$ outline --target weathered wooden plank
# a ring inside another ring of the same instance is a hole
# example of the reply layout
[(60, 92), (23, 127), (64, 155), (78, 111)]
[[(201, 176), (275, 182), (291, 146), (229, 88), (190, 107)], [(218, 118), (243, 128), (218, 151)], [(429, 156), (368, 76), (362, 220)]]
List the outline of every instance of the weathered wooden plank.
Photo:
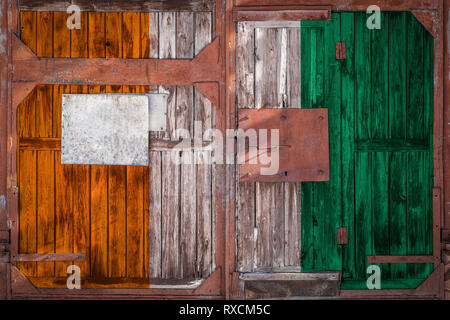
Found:
[[(36, 169), (37, 161), (37, 153), (34, 151), (19, 151), (19, 181), (20, 195), (19, 200), (20, 214), (19, 237), (19, 252), (24, 253), (32, 253), (37, 252), (37, 245), (36, 241), (37, 227), (36, 223), (37, 221), (36, 213), (37, 207), (37, 195), (36, 191), (37, 173)], [(36, 275), (36, 263), (22, 263), (17, 266), (24, 274), (29, 276)]]
[(284, 241), (284, 224), (282, 223), (283, 211), (283, 204), (282, 183), (256, 183), (256, 220), (257, 236), (255, 245), (257, 254), (256, 259), (256, 268), (279, 267), (284, 257), (284, 253), (280, 244)]
[[(57, 261), (62, 261), (72, 263), (72, 261), (84, 261), (86, 257), (85, 254), (75, 253), (46, 253), (42, 254), (20, 254), (15, 257), (15, 261), (34, 261), (38, 262)], [(56, 275), (55, 277), (66, 277), (67, 275), (64, 270), (64, 274), (60, 275)]]
[[(320, 256), (322, 256), (322, 265), (325, 270), (340, 270), (342, 263), (340, 249), (337, 245), (336, 230), (340, 227), (342, 222), (341, 175), (341, 146), (340, 142), (341, 128), (341, 88), (340, 65), (336, 63), (334, 50), (336, 42), (340, 42), (340, 14), (332, 14), (332, 21), (321, 22), (325, 24), (323, 48), (323, 57), (324, 58), (318, 59), (318, 64), (323, 59), (324, 73), (323, 79), (325, 91), (318, 90), (318, 96), (323, 98), (322, 106), (331, 106), (328, 111), (329, 125), (329, 133), (330, 144), (329, 148), (330, 166), (330, 180), (323, 183), (316, 183), (317, 189), (317, 193), (321, 195), (318, 202), (319, 206), (318, 225)], [(317, 74), (319, 83), (321, 75)], [(329, 216), (329, 212), (333, 212), (333, 216)], [(322, 56), (319, 52), (318, 57)]]
[[(36, 124), (36, 111), (35, 104), (36, 94), (36, 90), (33, 90), (28, 96), (25, 100), (24, 99), (18, 108), (18, 137), (28, 137), (35, 136)], [(21, 24), (21, 40), (36, 54), (36, 12), (23, 12), (20, 14)]]
[(254, 51), (254, 37), (255, 33), (254, 28), (245, 23), (238, 23), (238, 32), (236, 54), (237, 58), (236, 79), (237, 104), (238, 108), (250, 108), (254, 106), (254, 58), (255, 60)]
[[(126, 246), (127, 256), (126, 260), (127, 264), (127, 276), (134, 278), (142, 277), (144, 270), (144, 224), (144, 179), (149, 179), (143, 175), (144, 171), (142, 167), (138, 167), (128, 166), (127, 171), (127, 227), (126, 236), (127, 242)], [(135, 12), (123, 13), (123, 39), (128, 39), (123, 42), (123, 58), (140, 58), (141, 52), (140, 23), (140, 14)], [(122, 89), (126, 92), (141, 92), (139, 87), (126, 86)]]
[[(256, 247), (256, 241), (254, 229), (255, 225), (255, 214), (256, 210), (255, 203), (255, 183), (238, 183), (237, 198), (237, 218), (236, 222), (237, 240), (237, 271), (244, 272), (252, 272), (256, 263), (255, 259)], [(236, 71), (236, 78), (237, 108), (254, 108), (254, 58), (254, 28), (245, 23), (238, 23), (238, 31), (236, 55), (237, 56)]]
[(301, 108), (301, 28), (288, 28), (287, 31), (287, 72), (286, 95), (287, 93), (286, 102), (286, 106), (293, 108)]
[[(284, 250), (284, 266), (300, 266), (301, 262), (301, 200), (300, 196), (301, 192), (301, 183), (284, 183), (284, 221), (285, 229)], [(301, 28), (288, 28), (287, 31), (286, 47), (287, 45), (286, 70), (286, 88), (285, 107), (294, 108), (301, 108)]]
[(120, 0), (52, 0), (43, 2), (39, 0), (20, 0), (20, 10), (23, 11), (31, 10), (36, 11), (61, 11), (66, 12), (67, 8), (72, 4), (77, 5), (81, 11), (117, 12), (124, 12), (128, 11), (137, 12), (160, 11), (209, 11), (213, 9), (213, 0), (191, 0), (187, 1), (179, 0), (170, 0), (148, 1), (130, 0), (125, 2)]
[[(19, 252), (36, 252), (37, 248), (36, 237), (36, 159), (36, 152), (32, 151), (19, 151), (19, 188), (20, 192), (19, 197), (20, 218), (19, 225)], [(18, 136), (23, 137), (36, 136), (36, 122), (35, 109), (36, 89), (18, 106)], [(36, 13), (30, 12), (20, 14), (21, 22), (21, 39), (32, 51), (36, 53)], [(25, 275), (36, 275), (36, 263), (18, 263), (17, 266)]]
[(267, 108), (280, 106), (282, 103), (282, 97), (279, 93), (280, 73), (280, 59), (281, 29), (269, 28), (271, 29), (264, 29), (256, 28), (255, 33), (255, 108), (261, 108), (265, 107)]
[[(108, 166), (90, 166), (90, 173), (91, 187), (90, 191), (91, 195), (90, 210), (91, 225), (90, 229), (91, 237), (90, 250), (91, 248), (91, 277), (105, 277), (108, 272), (108, 191), (106, 187), (108, 179)], [(102, 13), (89, 12), (88, 15), (89, 33), (88, 40), (88, 50), (89, 58), (100, 58), (105, 57), (106, 53), (105, 15)], [(105, 92), (105, 86), (89, 86), (89, 93), (96, 93)]]
[(342, 126), (341, 130), (342, 138), (342, 200), (343, 224), (347, 229), (347, 244), (342, 248), (343, 272), (343, 278), (355, 278), (355, 230), (354, 225), (355, 209), (354, 205), (355, 203), (354, 174), (355, 176), (353, 144), (355, 131), (354, 109), (355, 107), (355, 94), (354, 90), (355, 82), (354, 73), (355, 75), (354, 57), (355, 53), (354, 48), (354, 13), (341, 13), (341, 41), (346, 43), (346, 50), (347, 59), (342, 61)]
[[(357, 13), (355, 16), (355, 81), (361, 84), (356, 91), (355, 98), (355, 122), (356, 120), (355, 135), (355, 139), (367, 139), (372, 138), (372, 110), (374, 107), (372, 104), (372, 89), (370, 85), (372, 76), (371, 69), (372, 54), (371, 47), (371, 31), (363, 24), (366, 19), (365, 13)], [(372, 161), (370, 153), (360, 153), (355, 156), (355, 220), (356, 264), (356, 277), (365, 280), (367, 263), (365, 257), (368, 255), (373, 254), (372, 249), (372, 181), (371, 177)]]
[[(283, 183), (277, 183), (273, 184), (265, 183), (256, 183), (256, 224), (258, 231), (256, 242), (257, 262), (257, 268), (274, 267), (279, 267), (283, 265), (284, 257), (284, 253), (283, 248), (284, 244), (283, 201)], [(280, 68), (281, 65), (282, 29), (262, 29), (256, 28), (255, 33), (255, 108), (261, 108), (283, 106), (283, 97), (280, 93), (280, 82), (286, 80)]]
[(285, 183), (284, 188), (284, 202), (285, 200), (284, 208), (285, 212), (284, 223), (285, 236), (284, 245), (284, 266), (300, 266), (301, 262), (301, 215), (300, 211), (301, 207), (301, 200), (300, 196), (301, 188), (301, 183)]
[[(213, 165), (210, 164), (211, 156), (211, 152), (195, 152), (194, 158), (198, 163), (195, 168), (196, 172), (196, 180), (197, 192), (196, 196), (197, 226), (197, 246), (196, 250), (197, 254), (197, 277), (202, 278), (209, 276), (212, 271), (212, 260), (214, 260), (212, 253), (212, 248), (215, 244), (213, 236), (213, 230), (214, 226), (213, 219), (214, 211), (212, 208), (212, 171)], [(194, 90), (194, 121), (201, 121), (201, 127), (194, 127), (194, 136), (200, 136), (204, 137), (205, 131), (213, 127), (213, 107), (210, 101), (203, 96), (198, 90)], [(195, 13), (195, 41), (194, 45), (195, 49), (195, 54), (198, 54), (205, 46), (211, 42), (211, 29), (212, 25), (210, 13)]]
[[(55, 242), (55, 253), (67, 253), (73, 251), (73, 226), (72, 189), (73, 183), (72, 178), (73, 170), (73, 166), (69, 165), (61, 165), (61, 156), (60, 152), (55, 152)], [(66, 14), (57, 11), (53, 15), (53, 57), (70, 57), (70, 31), (66, 25)], [(53, 89), (53, 137), (61, 137), (61, 95), (64, 93), (70, 93), (70, 87), (66, 85), (55, 85)], [(71, 262), (59, 262), (55, 264), (55, 276), (67, 276), (66, 271), (67, 267)]]
[[(392, 13), (389, 22), (389, 82), (390, 88), (397, 88), (389, 91), (389, 122), (390, 126), (389, 138), (406, 138), (406, 106), (407, 100), (406, 83), (406, 71), (407, 63), (405, 58), (407, 54), (407, 17), (405, 13)], [(406, 253), (406, 209), (406, 154), (390, 153), (390, 216), (390, 254), (400, 255)], [(405, 276), (406, 272), (406, 265), (391, 265), (391, 279), (397, 279)]]
[[(421, 24), (412, 14), (408, 14), (407, 19), (407, 54), (406, 58), (408, 62), (407, 69), (407, 79), (406, 132), (406, 138), (422, 138), (428, 136), (428, 130), (425, 134), (424, 121), (424, 34), (426, 31)], [(426, 203), (429, 196), (426, 191), (427, 170), (426, 169), (425, 154), (421, 152), (412, 152), (407, 154), (406, 171), (407, 187), (406, 191), (407, 197), (406, 205), (407, 209), (406, 233), (408, 254), (414, 255), (425, 254), (425, 244), (427, 240), (427, 230), (431, 230), (431, 225), (427, 225), (426, 220)], [(426, 278), (425, 264), (412, 264), (407, 266), (407, 276), (413, 278)]]
[(172, 157), (179, 157), (179, 153), (175, 151), (171, 152), (162, 153), (162, 214), (161, 218), (162, 222), (162, 243), (161, 247), (162, 253), (162, 278), (181, 278), (181, 263), (179, 254), (180, 226), (180, 210), (179, 212), (180, 200), (179, 186), (180, 178), (180, 171), (179, 166), (172, 161)]
[(161, 257), (162, 241), (162, 229), (161, 220), (162, 216), (161, 212), (162, 208), (161, 179), (161, 152), (150, 152), (150, 218), (149, 227), (150, 237), (149, 241), (150, 251), (149, 255), (150, 261), (149, 272), (150, 278), (160, 278), (162, 265)]
[[(54, 240), (55, 232), (55, 222), (54, 181), (54, 151), (41, 151), (37, 153), (37, 231), (37, 253), (51, 253), (55, 252), (55, 244)], [(37, 276), (54, 276), (54, 263), (50, 262), (46, 262), (38, 264), (37, 269)], [(49, 103), (44, 101), (38, 101), (38, 103)]]
[[(162, 171), (161, 184), (162, 191), (161, 230), (162, 237), (161, 246), (161, 251), (162, 269), (161, 276), (164, 278), (181, 278), (181, 271), (182, 269), (179, 246), (180, 234), (180, 175), (180, 166), (176, 164), (172, 161), (172, 157), (179, 157), (179, 152), (163, 152), (161, 160)], [(176, 58), (176, 13), (163, 12), (159, 14), (159, 58)], [(166, 88), (160, 87), (160, 92), (169, 92), (167, 113), (168, 119), (168, 128), (166, 137), (174, 138), (176, 126), (175, 122), (176, 118), (175, 114), (176, 110), (176, 88), (172, 87)]]
[(252, 272), (254, 269), (254, 258), (256, 239), (254, 236), (255, 216), (255, 205), (254, 196), (256, 191), (255, 188), (256, 183), (239, 183), (238, 202), (238, 207), (236, 226), (237, 224), (237, 271), (242, 272)]
[(108, 277), (126, 277), (126, 271), (127, 233), (126, 227), (127, 225), (127, 203), (126, 198), (127, 182), (126, 167), (120, 166), (109, 166), (108, 185), (108, 203), (109, 219), (108, 224), (109, 228), (108, 237), (108, 246), (109, 250), (108, 263)]
[[(196, 232), (197, 228), (196, 223), (196, 196), (193, 196), (192, 190), (196, 190), (196, 178), (194, 160), (192, 151), (185, 151), (181, 153), (182, 163), (180, 169), (180, 224), (181, 228), (180, 237), (180, 247), (181, 251), (180, 256), (182, 267), (182, 278), (194, 278), (196, 270), (196, 249), (197, 237)], [(176, 58), (192, 58), (194, 54), (194, 14), (189, 12), (180, 12), (176, 14), (176, 28), (177, 32), (176, 45)], [(176, 104), (175, 123), (176, 129), (186, 129), (190, 135), (193, 133), (193, 87), (177, 87), (176, 96)], [(180, 138), (177, 134), (174, 138)]]
[[(150, 260), (149, 256), (150, 252), (150, 229), (149, 225), (150, 221), (150, 184), (149, 180), (150, 174), (150, 167), (143, 167), (143, 189), (144, 193), (143, 198), (143, 224), (142, 228), (143, 238), (143, 249), (142, 247), (143, 255), (142, 259), (143, 269), (143, 273), (142, 277), (146, 279), (150, 278), (150, 266), (149, 262)], [(150, 58), (150, 39), (149, 35), (150, 31), (150, 22), (149, 13), (140, 13), (140, 58)], [(158, 87), (151, 88), (148, 86), (140, 86), (138, 92), (145, 93), (152, 92)]]
[[(434, 84), (433, 59), (434, 51), (434, 38), (430, 35), (425, 33), (424, 36), (424, 134), (430, 142), (429, 151), (426, 160), (426, 171), (428, 182), (426, 192), (428, 198), (425, 211), (427, 212), (425, 222), (427, 226), (431, 226), (433, 217), (433, 208), (431, 199), (432, 197), (432, 191), (434, 184), (433, 178), (434, 156), (433, 148), (434, 130), (433, 120), (434, 108), (433, 100)], [(425, 249), (427, 253), (433, 252), (433, 234), (427, 234)], [(425, 267), (426, 272), (431, 273), (435, 266), (430, 264)]]
[[(60, 159), (61, 155), (60, 152), (55, 152), (55, 223), (55, 253), (69, 253), (73, 251), (73, 234), (74, 228), (73, 217), (73, 177), (73, 165), (62, 165)], [(68, 263), (55, 263), (55, 276), (66, 276), (67, 266), (71, 264), (70, 262)]]
[[(50, 137), (53, 135), (52, 98), (53, 87), (49, 85), (41, 85), (37, 87), (36, 118), (38, 134), (39, 137)], [(36, 18), (37, 33), (36, 48), (37, 48), (36, 55), (40, 57), (53, 57), (53, 14), (48, 12), (38, 12)]]
[(149, 47), (150, 45), (149, 52), (149, 57), (152, 58), (158, 58), (159, 56), (159, 13), (155, 13), (151, 12), (150, 14), (149, 12)]
[[(86, 253), (86, 260), (82, 262), (77, 262), (76, 265), (80, 267), (81, 273), (81, 279), (86, 279), (90, 274), (90, 263), (91, 259), (90, 248), (91, 239), (90, 226), (90, 170), (89, 166), (81, 165), (73, 165), (73, 198), (74, 248), (74, 252), (82, 252)], [(70, 50), (72, 58), (84, 57), (88, 57), (88, 22), (87, 13), (81, 13), (81, 28), (71, 30), (71, 46)], [(71, 93), (88, 93), (88, 86), (81, 86), (71, 85), (70, 88)]]
[[(138, 278), (143, 277), (144, 267), (143, 268), (144, 258), (144, 236), (143, 232), (144, 213), (144, 179), (148, 179), (148, 176), (144, 176), (144, 167), (127, 167), (127, 223), (126, 221), (127, 229), (126, 234), (127, 244), (127, 259), (126, 257), (127, 265), (127, 276), (131, 278)], [(145, 263), (149, 263), (146, 260)]]

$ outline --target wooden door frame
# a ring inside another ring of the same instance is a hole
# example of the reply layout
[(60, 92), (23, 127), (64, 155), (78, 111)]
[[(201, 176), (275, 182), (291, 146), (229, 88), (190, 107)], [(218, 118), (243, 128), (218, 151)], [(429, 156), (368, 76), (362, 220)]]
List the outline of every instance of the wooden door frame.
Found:
[[(85, 293), (76, 293), (67, 289), (33, 289), (20, 281), (24, 280), (16, 277), (15, 268), (9, 261), (9, 252), (17, 252), (18, 200), (16, 157), (17, 152), (16, 119), (13, 102), (12, 83), (12, 45), (13, 33), (17, 33), (19, 24), (18, 17), (19, 10), (17, 0), (4, 0), (0, 7), (0, 71), (2, 82), (0, 91), (0, 230), (11, 229), (11, 244), (0, 244), (0, 298), (131, 298), (243, 298), (242, 284), (235, 269), (235, 206), (236, 194), (235, 167), (228, 165), (221, 165), (217, 167), (216, 192), (216, 228), (217, 232), (216, 253), (217, 275), (209, 282), (204, 283), (204, 291), (187, 290), (143, 289), (86, 289)], [(444, 83), (444, 69), (448, 73), (449, 43), (443, 39), (450, 36), (444, 33), (444, 0), (408, 0), (398, 1), (392, 6), (388, 0), (341, 1), (337, 0), (259, 0), (258, 5), (270, 5), (282, 8), (282, 4), (295, 5), (301, 2), (302, 6), (309, 5), (330, 5), (332, 9), (345, 11), (364, 10), (371, 4), (377, 4), (382, 10), (403, 11), (419, 11), (430, 21), (436, 33), (434, 43), (434, 118), (433, 138), (434, 169), (434, 186), (440, 190), (438, 199), (433, 202), (434, 227), (433, 232), (433, 252), (440, 257), (441, 225), (450, 230), (450, 219), (443, 214), (450, 211), (450, 187), (444, 184), (444, 169), (446, 178), (450, 180), (449, 168), (443, 167), (450, 164), (450, 127), (446, 121), (444, 138), (444, 120), (450, 120), (450, 111), (448, 107), (444, 111), (444, 98), (447, 106), (450, 101), (450, 78), (446, 77)], [(236, 129), (235, 74), (236, 25), (233, 21), (233, 10), (256, 4), (254, 0), (229, 0), (215, 2), (215, 32), (219, 42), (219, 62), (221, 73), (218, 88), (217, 129)], [(444, 289), (443, 264), (439, 261), (432, 275), (416, 290), (343, 291), (339, 298), (442, 298)], [(18, 294), (12, 290), (12, 281), (25, 291)], [(448, 24), (449, 3), (445, 3), (445, 19)], [(447, 47), (444, 52), (444, 43)]]
[[(224, 284), (225, 240), (225, 212), (226, 212), (224, 175), (226, 170), (223, 165), (216, 165), (215, 186), (215, 204), (214, 213), (216, 217), (215, 231), (216, 235), (216, 270), (195, 289), (146, 288), (138, 289), (101, 288), (76, 290), (62, 289), (37, 288), (15, 267), (16, 261), (24, 258), (18, 254), (18, 228), (19, 194), (17, 184), (17, 106), (36, 85), (41, 83), (62, 84), (74, 82), (92, 82), (90, 73), (82, 75), (83, 79), (71, 76), (64, 76), (67, 72), (71, 73), (77, 65), (92, 64), (92, 71), (99, 67), (119, 68), (124, 76), (131, 63), (138, 69), (144, 70), (148, 67), (154, 70), (155, 79), (144, 72), (132, 81), (134, 85), (142, 84), (193, 85), (216, 105), (216, 128), (224, 131), (224, 75), (221, 71), (223, 62), (223, 4), (218, 0), (214, 11), (215, 29), (215, 40), (193, 59), (108, 59), (56, 59), (38, 58), (17, 38), (19, 23), (18, 18), (19, 12), (18, 0), (4, 0), (0, 12), (8, 13), (2, 15), (2, 35), (6, 37), (4, 51), (0, 50), (0, 70), (9, 77), (6, 85), (2, 84), (0, 97), (3, 109), (0, 115), (0, 124), (2, 125), (0, 155), (1, 166), (0, 177), (0, 196), (6, 195), (6, 205), (2, 206), (0, 197), (0, 231), (10, 229), (10, 244), (1, 249), (0, 271), (6, 270), (0, 279), (0, 284), (6, 284), (5, 288), (0, 285), (0, 299), (50, 299), (54, 298), (73, 299), (149, 299), (168, 298), (181, 299), (185, 298), (210, 299), (224, 298), (225, 294)], [(54, 254), (29, 256), (25, 258), (38, 261), (60, 259), (71, 259), (72, 255), (66, 256)], [(106, 84), (110, 81), (99, 73), (97, 78), (93, 72), (95, 81)], [(130, 77), (120, 77), (112, 81), (116, 84), (125, 84)], [(49, 79), (44, 65), (51, 66), (52, 75)], [(27, 76), (26, 69), (36, 70)], [(196, 78), (184, 77), (188, 73)], [(25, 72), (12, 72), (21, 69)]]
[[(449, 229), (450, 221), (448, 217), (444, 223), (444, 204), (450, 200), (450, 193), (447, 188), (445, 196), (441, 193), (444, 189), (444, 121), (444, 68), (443, 64), (444, 50), (444, 0), (423, 0), (419, 3), (413, 0), (402, 0), (391, 6), (388, 0), (341, 1), (337, 0), (306, 0), (302, 1), (290, 0), (234, 0), (227, 1), (226, 12), (226, 31), (227, 51), (226, 55), (227, 111), (227, 122), (237, 124), (236, 93), (236, 21), (245, 14), (238, 15), (251, 7), (252, 12), (258, 10), (265, 13), (253, 16), (262, 17), (265, 21), (278, 20), (291, 20), (293, 15), (283, 15), (276, 11), (293, 10), (298, 10), (298, 16), (309, 6), (313, 9), (323, 6), (329, 5), (331, 10), (348, 11), (365, 11), (371, 5), (378, 5), (382, 11), (411, 11), (427, 29), (431, 31), (434, 37), (434, 76), (433, 109), (433, 168), (434, 172), (433, 205), (433, 255), (418, 258), (423, 261), (430, 261), (434, 263), (434, 270), (426, 280), (416, 289), (394, 290), (342, 290), (339, 298), (344, 299), (351, 298), (374, 299), (385, 298), (444, 298), (444, 266), (441, 260), (441, 225)], [(227, 287), (227, 298), (243, 298), (243, 283), (238, 279), (239, 274), (236, 270), (236, 264), (233, 259), (228, 266), (231, 288)], [(236, 213), (234, 209), (230, 214), (228, 221), (229, 227), (227, 243), (235, 243), (235, 233), (230, 231), (235, 230)], [(446, 164), (450, 161), (449, 138), (447, 138), (445, 148)], [(235, 250), (233, 246), (226, 256), (235, 257)], [(446, 80), (447, 95), (449, 95), (449, 85), (450, 79)], [(233, 192), (234, 198), (229, 200), (235, 204), (236, 196)], [(448, 47), (444, 55), (448, 59)], [(233, 185), (236, 181), (230, 181)]]

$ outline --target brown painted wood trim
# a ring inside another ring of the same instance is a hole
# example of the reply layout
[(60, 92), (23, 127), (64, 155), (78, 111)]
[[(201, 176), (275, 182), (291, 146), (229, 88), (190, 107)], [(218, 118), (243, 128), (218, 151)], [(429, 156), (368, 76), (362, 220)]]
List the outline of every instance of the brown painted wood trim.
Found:
[(435, 20), (435, 11), (429, 10), (411, 10), (412, 13), (423, 26), (435, 39), (436, 35), (436, 31), (435, 24), (434, 18)]
[(24, 43), (14, 36), (14, 57), (13, 62), (14, 66), (13, 79), (14, 83), (25, 83), (32, 82), (44, 84), (77, 84), (100, 85), (142, 85), (187, 86), (192, 85), (196, 82), (219, 82), (221, 71), (218, 63), (219, 43), (217, 39), (204, 48), (194, 59), (114, 59), (92, 58), (38, 58), (26, 47)]
[(371, 5), (378, 5), (383, 10), (406, 11), (413, 9), (432, 9), (436, 7), (439, 0), (399, 0), (395, 1), (389, 0), (345, 0), (347, 1), (339, 0), (301, 0), (303, 1), (295, 0), (235, 0), (235, 6), (286, 6), (297, 5), (300, 1), (303, 6), (312, 6), (329, 5), (334, 10), (344, 10), (355, 11), (366, 10)]
[(86, 255), (83, 253), (51, 253), (47, 254), (19, 254), (15, 256), (13, 256), (13, 260), (16, 261), (22, 261), (20, 262), (27, 261), (85, 261)]
[(372, 256), (367, 256), (367, 262), (370, 263), (434, 263), (435, 261), (435, 257), (433, 256), (416, 256), (396, 255), (376, 255)]
[(441, 254), (441, 215), (441, 190), (438, 186), (433, 189), (433, 223), (433, 255), (435, 259), (434, 261), (435, 265), (435, 269), (440, 266)]
[(450, 67), (450, 1), (444, 1), (443, 16), (443, 22), (446, 26), (443, 30), (442, 38), (445, 39), (444, 44), (444, 56), (443, 67), (446, 71), (446, 75), (444, 78), (444, 98), (443, 105), (447, 106), (444, 110), (444, 120), (443, 122), (445, 125), (443, 130), (444, 144), (444, 179), (447, 183), (443, 186), (444, 220), (443, 226), (447, 229), (450, 229), (450, 187), (449, 183), (450, 179), (450, 106), (450, 77), (448, 74)]
[(311, 20), (331, 20), (331, 11), (329, 8), (319, 9), (291, 9), (276, 7), (277, 8), (269, 7), (257, 7), (253, 8), (240, 8), (233, 10), (233, 22), (250, 21), (288, 21)]
[[(61, 138), (50, 138), (41, 137), (37, 138), (19, 138), (19, 148), (20, 150), (55, 151), (61, 151)], [(150, 141), (150, 151), (161, 151), (180, 150), (185, 149), (177, 146), (183, 141), (181, 140), (169, 140), (152, 138)], [(203, 141), (202, 147), (207, 147), (211, 144), (207, 141)], [(191, 141), (191, 143), (188, 147), (194, 147), (194, 141)]]
[(213, 8), (213, 0), (190, 0), (186, 1), (182, 0), (168, 0), (148, 1), (130, 0), (126, 1), (120, 0), (48, 0), (44, 1), (40, 0), (20, 0), (20, 10), (25, 11), (66, 11), (71, 4), (75, 4), (79, 6), (82, 11), (88, 11), (111, 12), (120, 11), (125, 12), (129, 11), (138, 12), (161, 11), (211, 11)]

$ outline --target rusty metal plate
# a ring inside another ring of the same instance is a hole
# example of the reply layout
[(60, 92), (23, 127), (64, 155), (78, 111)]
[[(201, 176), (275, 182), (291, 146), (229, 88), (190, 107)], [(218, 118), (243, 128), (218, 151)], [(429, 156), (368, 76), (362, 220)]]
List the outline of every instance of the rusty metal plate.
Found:
[(246, 142), (244, 152), (239, 152), (238, 158), (240, 162), (240, 182), (260, 181), (265, 182), (274, 182), (287, 181), (291, 182), (308, 181), (329, 181), (329, 145), (328, 122), (328, 109), (323, 108), (317, 109), (243, 109), (239, 110), (239, 128), (244, 130), (255, 129), (258, 133), (262, 129), (267, 129), (267, 141), (270, 145), (272, 129), (279, 129), (279, 164), (277, 172), (271, 175), (261, 174), (261, 169), (270, 166), (262, 163), (260, 156), (267, 152), (270, 156), (271, 148), (265, 148), (261, 143), (259, 133), (257, 140), (257, 163), (251, 165), (249, 151), (254, 142)]

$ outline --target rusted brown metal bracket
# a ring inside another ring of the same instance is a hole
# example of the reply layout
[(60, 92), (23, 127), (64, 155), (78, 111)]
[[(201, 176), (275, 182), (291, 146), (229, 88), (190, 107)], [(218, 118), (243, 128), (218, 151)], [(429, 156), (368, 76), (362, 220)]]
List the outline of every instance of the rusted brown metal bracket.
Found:
[(194, 86), (207, 98), (218, 107), (218, 85), (221, 75), (221, 67), (219, 63), (219, 42), (217, 38), (206, 47), (193, 59), (117, 59), (95, 58), (38, 58), (17, 36), (13, 34), (13, 105), (17, 106), (33, 89), (38, 84), (74, 84), (97, 85), (153, 85), (176, 86)]
[[(239, 128), (248, 133), (250, 129), (256, 132), (263, 129), (271, 136), (272, 129), (279, 130), (279, 145), (274, 147), (270, 144), (271, 138), (267, 137), (268, 146), (264, 147), (259, 143), (252, 145), (255, 141), (246, 144), (245, 152), (239, 152), (240, 172), (240, 182), (274, 182), (325, 181), (329, 180), (329, 156), (328, 109), (323, 108), (313, 109), (295, 109), (283, 108), (281, 109), (240, 109), (238, 114), (239, 120)], [(273, 175), (262, 175), (261, 168), (269, 166), (263, 164), (260, 158), (262, 154), (273, 152), (276, 147), (279, 153), (277, 173)], [(250, 152), (250, 147), (256, 148), (256, 155)]]

